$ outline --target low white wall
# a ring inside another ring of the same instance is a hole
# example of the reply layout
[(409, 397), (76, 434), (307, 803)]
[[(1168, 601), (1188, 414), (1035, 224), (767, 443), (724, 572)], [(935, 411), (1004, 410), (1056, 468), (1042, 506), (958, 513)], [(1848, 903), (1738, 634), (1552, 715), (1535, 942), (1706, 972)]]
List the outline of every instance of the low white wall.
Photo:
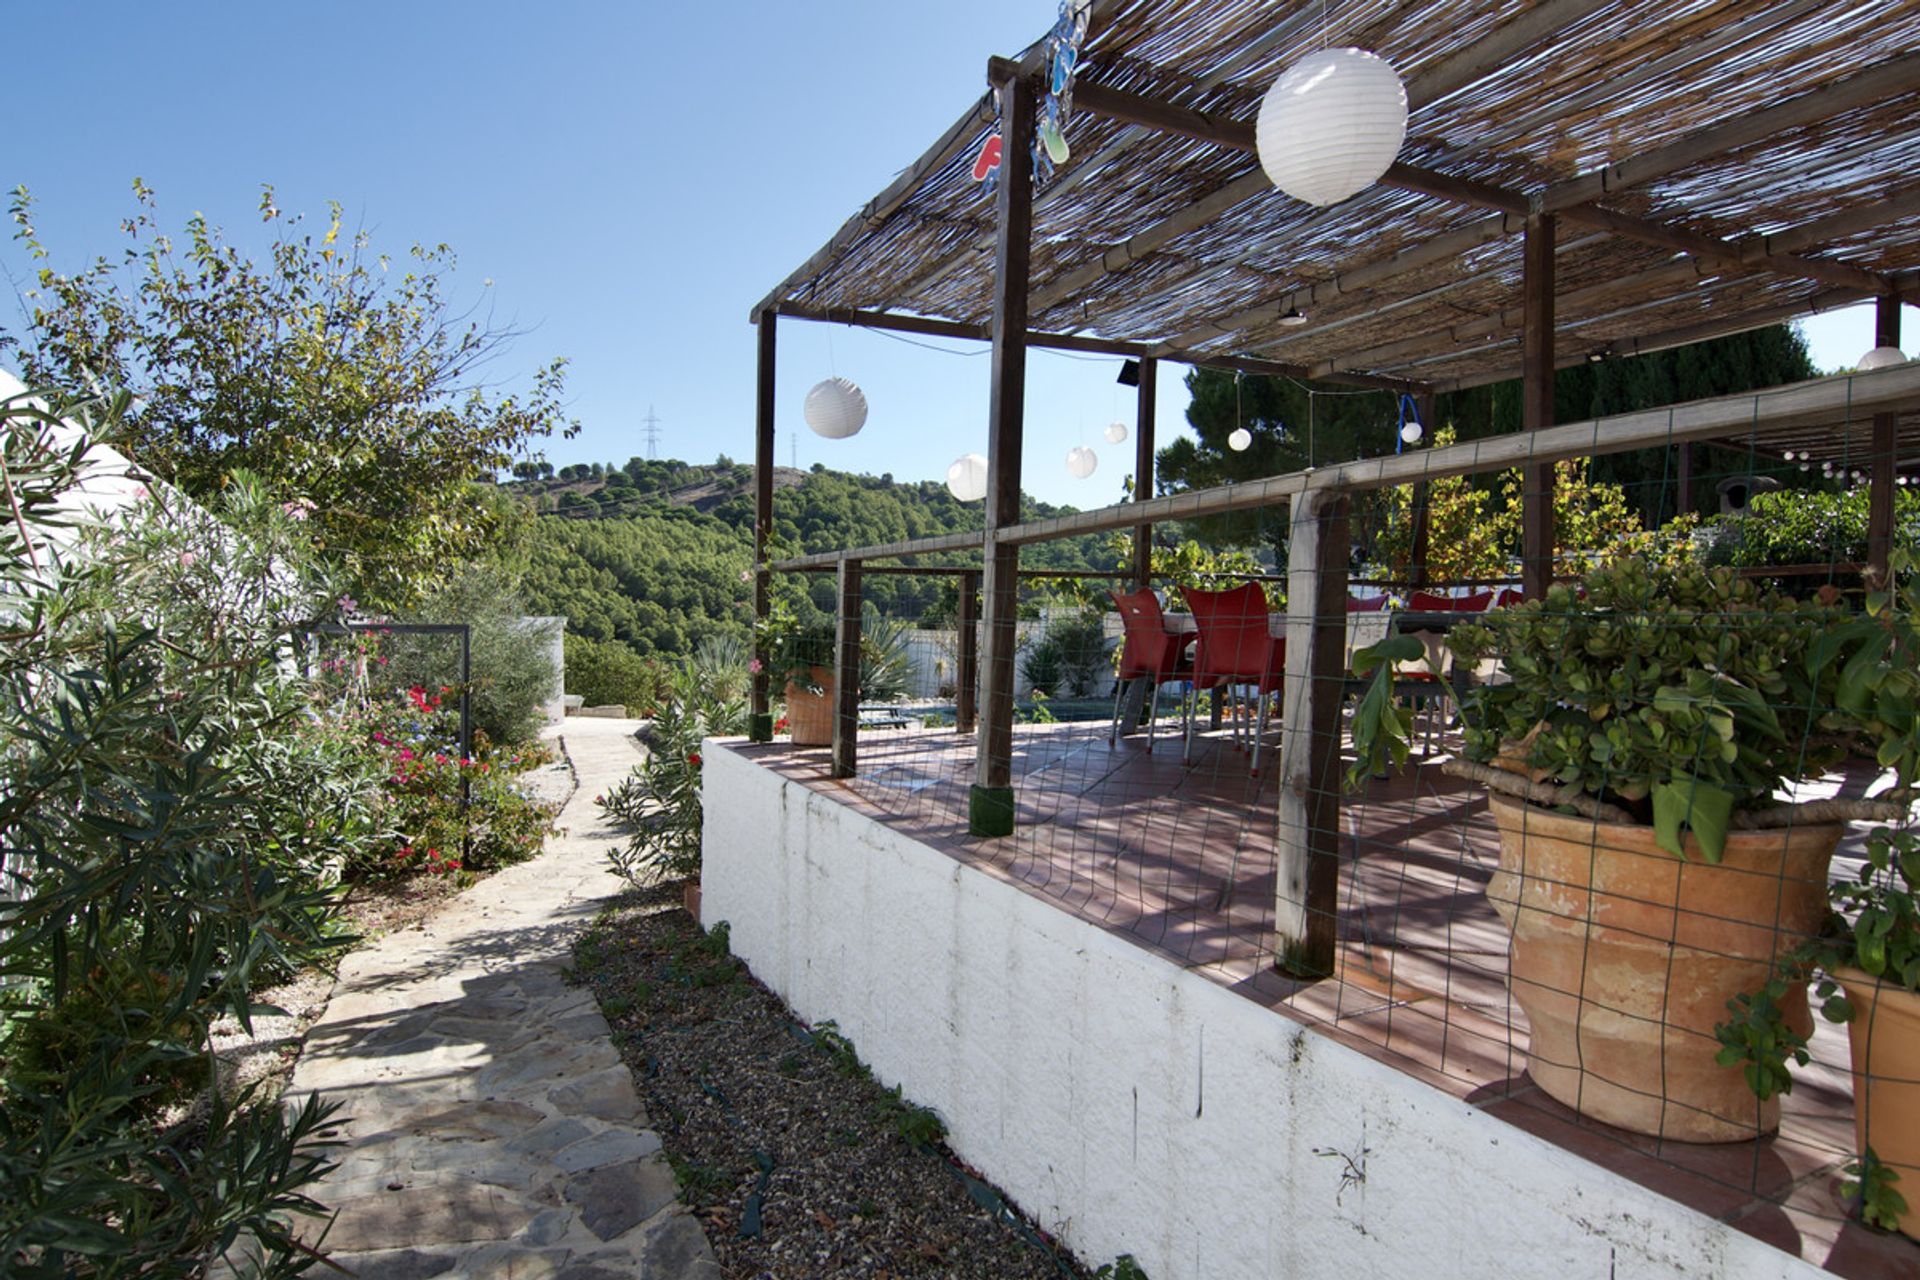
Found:
[[(702, 913), (706, 922), (730, 921), (732, 947), (804, 1020), (835, 1019), (879, 1078), (945, 1118), (952, 1146), (1090, 1263), (1131, 1252), (1154, 1280), (1340, 1276), (1403, 1277), (1814, 1277), (1824, 1272), (1492, 1117), (761, 767), (712, 741), (703, 749), (706, 805)], [(1342, 1186), (1351, 1162), (1365, 1180)]]

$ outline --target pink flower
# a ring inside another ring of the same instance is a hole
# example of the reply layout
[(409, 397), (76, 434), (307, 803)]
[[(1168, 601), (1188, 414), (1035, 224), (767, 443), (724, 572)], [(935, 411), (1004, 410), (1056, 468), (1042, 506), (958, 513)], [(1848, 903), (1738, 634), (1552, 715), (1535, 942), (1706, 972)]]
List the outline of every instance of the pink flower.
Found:
[(743, 569), (740, 573), (740, 581), (744, 583), (750, 583), (752, 580), (752, 574), (750, 570)]
[(177, 559), (180, 567), (185, 568), (190, 566), (196, 562), (198, 558), (197, 553), (191, 550), (184, 550), (179, 553)]
[(750, 661), (748, 668), (750, 673), (755, 675), (759, 674), (763, 671), (764, 666), (760, 659), (757, 657)]
[(300, 498), (288, 501), (282, 504), (282, 511), (288, 518), (298, 521), (304, 521), (315, 508), (315, 504), (310, 499)]
[(344, 595), (338, 599), (338, 606), (343, 614), (351, 614), (355, 612), (357, 608), (357, 603), (350, 595)]

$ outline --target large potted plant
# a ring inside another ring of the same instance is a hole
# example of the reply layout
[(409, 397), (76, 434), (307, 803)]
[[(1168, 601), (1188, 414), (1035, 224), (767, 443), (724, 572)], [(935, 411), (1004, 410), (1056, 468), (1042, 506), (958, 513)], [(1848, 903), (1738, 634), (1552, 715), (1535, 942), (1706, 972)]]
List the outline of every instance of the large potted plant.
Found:
[[(1454, 631), (1448, 643), (1462, 662), (1498, 657), (1508, 678), (1470, 690), (1461, 704), (1466, 750), (1445, 768), (1488, 786), (1500, 835), (1500, 865), (1487, 894), (1510, 928), (1510, 988), (1529, 1019), (1529, 1073), (1542, 1090), (1585, 1115), (1634, 1131), (1698, 1142), (1747, 1140), (1778, 1125), (1777, 1099), (1755, 1097), (1738, 1073), (1720, 1065), (1716, 1024), (1735, 995), (1764, 986), (1778, 959), (1817, 932), (1826, 916), (1827, 867), (1848, 818), (1896, 819), (1906, 808), (1900, 798), (1786, 803), (1779, 796), (1860, 749), (1899, 769), (1903, 793), (1915, 776), (1913, 747), (1859, 705), (1859, 695), (1893, 660), (1834, 598), (1800, 604), (1724, 570), (1655, 567), (1631, 558), (1589, 573), (1578, 591), (1567, 586)], [(1357, 772), (1404, 752), (1404, 719), (1384, 704), (1391, 662), (1380, 662), (1381, 678), (1356, 717)], [(1804, 1034), (1811, 1026), (1804, 990), (1781, 997), (1781, 1017)]]
[(756, 630), (760, 657), (774, 687), (783, 689), (791, 742), (801, 746), (818, 746), (831, 744), (834, 709), (834, 683), (835, 627), (831, 620), (803, 624), (789, 607), (776, 603)]
[[(1741, 1067), (1747, 1084), (1763, 1100), (1791, 1090), (1790, 1065), (1809, 1061), (1806, 1034), (1787, 1016), (1792, 998), (1814, 979), (1821, 1010), (1831, 1021), (1849, 1024), (1858, 1160), (1848, 1168), (1847, 1191), (1859, 1198), (1866, 1222), (1920, 1239), (1920, 832), (1908, 821), (1875, 829), (1865, 841), (1865, 857), (1857, 877), (1836, 882), (1830, 891), (1832, 910), (1820, 935), (1793, 950), (1766, 985), (1736, 998), (1719, 1030), (1722, 1064)], [(1885, 754), (1897, 772), (1903, 745), (1914, 742), (1920, 698), (1920, 637), (1913, 618), (1920, 599), (1910, 580), (1899, 596), (1870, 597), (1868, 616), (1849, 625), (1885, 651), (1885, 658), (1850, 695), (1859, 706), (1870, 708), (1890, 745)], [(1904, 570), (1912, 558), (1900, 553), (1894, 564)]]

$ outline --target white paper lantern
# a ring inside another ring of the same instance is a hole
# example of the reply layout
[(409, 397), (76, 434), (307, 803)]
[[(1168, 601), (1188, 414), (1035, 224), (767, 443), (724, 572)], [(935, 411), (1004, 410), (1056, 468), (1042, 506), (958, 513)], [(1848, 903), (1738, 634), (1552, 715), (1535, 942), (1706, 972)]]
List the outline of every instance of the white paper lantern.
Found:
[(1409, 418), (1400, 429), (1400, 437), (1405, 444), (1417, 444), (1423, 436), (1423, 428), (1421, 423), (1415, 419)]
[(988, 474), (988, 460), (981, 454), (969, 453), (955, 460), (948, 469), (946, 483), (949, 490), (956, 499), (965, 502), (977, 501), (984, 498), (987, 490)]
[(1265, 96), (1256, 124), (1256, 140), (1261, 164), (1277, 187), (1298, 199), (1322, 207), (1342, 201), (1377, 181), (1393, 163), (1405, 138), (1408, 106), (1403, 82), (1391, 66), (1378, 56), (1358, 48), (1336, 48), (1309, 55), (1288, 69)]
[(849, 380), (836, 376), (819, 382), (809, 392), (805, 400), (804, 417), (809, 427), (818, 435), (832, 440), (849, 437), (860, 431), (866, 421), (868, 410), (866, 398), (860, 388)]
[(1067, 453), (1066, 466), (1069, 473), (1077, 479), (1084, 479), (1092, 475), (1097, 468), (1098, 460), (1093, 450), (1084, 446), (1076, 446)]
[(1126, 424), (1117, 421), (1110, 424), (1105, 430), (1105, 438), (1109, 443), (1118, 444), (1125, 442), (1129, 435), (1129, 430)]
[(1247, 450), (1252, 442), (1252, 436), (1249, 430), (1243, 427), (1233, 431), (1228, 438), (1228, 445), (1233, 451), (1240, 452)]
[(1868, 371), (1896, 366), (1906, 362), (1906, 357), (1900, 348), (1891, 346), (1877, 346), (1863, 355), (1856, 367), (1857, 371)]

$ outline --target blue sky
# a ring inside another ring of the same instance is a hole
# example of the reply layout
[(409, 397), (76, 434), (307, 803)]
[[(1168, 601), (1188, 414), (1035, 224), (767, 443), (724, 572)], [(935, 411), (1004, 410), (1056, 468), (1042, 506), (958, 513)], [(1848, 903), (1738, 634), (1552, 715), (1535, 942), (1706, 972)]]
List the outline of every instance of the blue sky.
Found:
[[(280, 207), (320, 217), (333, 198), (389, 252), (417, 241), (449, 243), (460, 255), (453, 296), (488, 301), (497, 320), (526, 330), (494, 372), (507, 382), (557, 354), (570, 357), (570, 407), (583, 432), (547, 448), (555, 464), (643, 455), (640, 424), (651, 406), (661, 420), (661, 456), (752, 458), (754, 344), (747, 310), (930, 143), (983, 88), (988, 56), (1015, 53), (1052, 24), (1054, 0), (853, 1), (470, 3), (197, 4), (189, 22), (169, 6), (131, 3), (46, 4), (7, 13), (6, 39), (36, 70), (0, 147), (0, 186), (32, 189), (38, 229), (63, 269), (118, 248), (136, 174), (157, 190), (163, 223), (176, 229), (196, 210), (257, 249), (259, 184), (273, 183)], [(789, 321), (781, 326), (778, 458), (896, 475), (938, 479), (958, 453), (985, 450), (986, 355), (943, 353), (867, 332)], [(1133, 449), (1104, 443), (1107, 422), (1133, 420), (1132, 391), (1115, 386), (1116, 360), (1036, 352), (1031, 358), (1025, 487), (1046, 500), (1090, 507), (1116, 499)], [(834, 371), (863, 385), (872, 409), (866, 430), (849, 441), (825, 442), (804, 429), (799, 411), (807, 388)], [(1847, 311), (1811, 321), (1808, 333), (1821, 367), (1852, 363), (1871, 343), (1871, 312)], [(0, 243), (6, 277), (0, 322), (16, 328), (29, 268), (17, 244)], [(1166, 369), (1160, 396), (1161, 439), (1185, 419), (1181, 369)], [(1066, 475), (1065, 452), (1082, 442), (1097, 450), (1101, 467), (1085, 482)], [(1920, 337), (1920, 314), (1908, 308), (1907, 349)], [(934, 343), (951, 351), (984, 352), (978, 344)]]

